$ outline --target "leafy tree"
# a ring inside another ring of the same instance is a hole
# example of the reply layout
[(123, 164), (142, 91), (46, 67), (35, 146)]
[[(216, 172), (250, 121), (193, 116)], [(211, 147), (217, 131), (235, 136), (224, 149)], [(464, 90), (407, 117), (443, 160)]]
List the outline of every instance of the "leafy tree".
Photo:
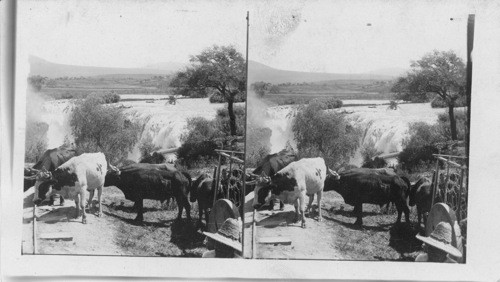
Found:
[(231, 135), (236, 135), (236, 116), (233, 109), (235, 101), (235, 96), (246, 91), (245, 62), (242, 55), (232, 46), (219, 46), (215, 45), (206, 49), (196, 56), (191, 56), (191, 66), (187, 67), (185, 71), (178, 72), (170, 84), (183, 94), (191, 96), (196, 95), (207, 96), (210, 90), (214, 90), (226, 100), (228, 107)]
[(136, 121), (128, 120), (122, 110), (116, 107), (102, 104), (103, 99), (90, 94), (86, 99), (77, 101), (70, 118), (70, 124), (77, 149), (83, 152), (103, 152), (111, 163), (115, 164), (126, 159), (129, 151), (131, 151), (139, 139), (140, 135), (144, 128)]
[(275, 94), (279, 94), (280, 90), (280, 88), (276, 85), (272, 85), (269, 90), (270, 93)]
[(36, 76), (29, 76), (28, 79), (28, 83), (31, 89), (36, 92), (40, 92), (47, 79), (46, 77), (43, 77), (39, 75), (34, 75)]
[(465, 95), (466, 77), (465, 65), (462, 59), (457, 56), (453, 51), (435, 51), (425, 55), (419, 60), (411, 63), (412, 70), (404, 77), (400, 77), (391, 90), (397, 93), (396, 97), (400, 99), (413, 101), (418, 100), (427, 100), (427, 94), (431, 93), (439, 96), (448, 105), (448, 113), (450, 121), (450, 127), (452, 140), (457, 140), (457, 136), (456, 121), (454, 115), (454, 110), (457, 99)]
[(338, 113), (325, 111), (326, 105), (318, 101), (312, 101), (309, 105), (300, 108), (293, 122), (292, 128), (297, 143), (297, 147), (302, 157), (323, 157), (329, 167), (336, 168), (341, 164), (348, 161), (358, 147), (361, 136), (361, 131), (349, 124), (343, 115)]
[(259, 82), (255, 82), (251, 84), (251, 89), (256, 92), (256, 93), (259, 97), (263, 97), (269, 89), (271, 84), (261, 81)]

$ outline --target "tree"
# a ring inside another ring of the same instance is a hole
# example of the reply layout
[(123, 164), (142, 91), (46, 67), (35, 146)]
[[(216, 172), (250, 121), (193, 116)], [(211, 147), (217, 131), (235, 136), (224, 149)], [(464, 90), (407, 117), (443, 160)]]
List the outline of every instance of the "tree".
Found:
[(397, 98), (409, 101), (424, 101), (428, 100), (427, 93), (438, 95), (448, 105), (448, 113), (450, 120), (450, 127), (452, 140), (457, 140), (457, 136), (456, 121), (454, 115), (454, 110), (457, 99), (465, 95), (466, 77), (465, 65), (462, 59), (457, 56), (453, 51), (436, 51), (426, 54), (419, 60), (411, 63), (412, 70), (404, 77), (399, 77), (391, 90), (396, 93)]
[(245, 62), (242, 55), (232, 46), (219, 46), (215, 45), (204, 50), (199, 55), (190, 57), (191, 66), (187, 67), (185, 71), (178, 72), (172, 81), (171, 86), (175, 88), (184, 95), (192, 96), (194, 95), (207, 96), (210, 90), (214, 90), (219, 95), (224, 98), (228, 105), (229, 121), (232, 136), (236, 135), (236, 118), (233, 108), (236, 95), (246, 91)]
[(39, 75), (34, 75), (36, 76), (29, 76), (28, 79), (28, 83), (31, 88), (36, 92), (40, 92), (42, 88), (42, 87), (47, 79), (46, 77), (43, 77)]
[(314, 100), (307, 105), (300, 108), (293, 122), (292, 127), (297, 145), (297, 149), (299, 150), (301, 157), (323, 157), (327, 165), (331, 168), (335, 168), (348, 161), (358, 147), (361, 136), (361, 131), (353, 126), (345, 119), (344, 115), (330, 111), (325, 111), (327, 108), (325, 104)]
[(251, 88), (251, 89), (257, 93), (259, 97), (263, 97), (269, 89), (271, 85), (270, 83), (265, 83), (267, 82), (259, 81), (261, 82), (256, 82), (252, 83)]
[(139, 137), (144, 128), (138, 122), (127, 119), (121, 108), (103, 104), (102, 98), (91, 95), (85, 99), (77, 101), (70, 118), (70, 124), (75, 141), (78, 150), (84, 152), (103, 152), (109, 162), (115, 164), (126, 159), (129, 151), (131, 151), (139, 139)]

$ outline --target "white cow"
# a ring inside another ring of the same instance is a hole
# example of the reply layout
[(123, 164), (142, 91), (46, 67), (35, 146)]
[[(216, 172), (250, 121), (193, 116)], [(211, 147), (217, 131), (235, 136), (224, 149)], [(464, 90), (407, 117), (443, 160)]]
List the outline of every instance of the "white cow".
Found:
[(321, 208), (321, 199), (327, 172), (327, 168), (323, 158), (305, 158), (291, 163), (271, 177), (271, 182), (267, 185), (257, 185), (254, 195), (254, 207), (258, 207), (266, 203), (269, 203), (271, 199), (276, 198), (287, 204), (294, 204), (296, 212), (296, 219), (299, 220), (299, 206), (300, 208), (300, 214), (302, 221), (302, 227), (305, 228), (305, 196), (309, 195), (309, 202), (307, 210), (310, 209), (314, 198), (314, 194), (317, 194), (318, 212), (318, 221), (322, 221)]
[[(73, 158), (61, 165), (51, 173), (47, 171), (49, 178), (46, 182), (47, 185), (40, 185), (36, 194), (38, 198), (34, 202), (41, 201), (55, 193), (62, 195), (65, 198), (73, 198), (76, 206), (76, 214), (75, 218), (79, 218), (80, 208), (82, 209), (82, 223), (86, 223), (85, 199), (87, 189), (92, 197), (96, 188), (98, 192), (99, 209), (98, 216), (102, 216), (102, 206), (101, 202), (102, 190), (107, 172), (107, 162), (103, 153), (87, 153)], [(93, 200), (89, 197), (89, 201)]]

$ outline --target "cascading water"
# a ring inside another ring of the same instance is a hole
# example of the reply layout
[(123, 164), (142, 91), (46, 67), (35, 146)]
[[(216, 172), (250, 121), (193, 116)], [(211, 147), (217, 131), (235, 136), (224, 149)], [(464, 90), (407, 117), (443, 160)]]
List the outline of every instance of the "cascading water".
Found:
[[(362, 163), (361, 148), (371, 143), (380, 154), (387, 154), (402, 151), (402, 140), (408, 135), (409, 124), (413, 122), (423, 122), (431, 124), (437, 121), (438, 114), (443, 113), (445, 109), (434, 109), (430, 107), (430, 103), (420, 104), (402, 104), (395, 110), (388, 109), (388, 105), (380, 105), (386, 101), (370, 101), (370, 103), (379, 104), (372, 106), (354, 106), (344, 107), (335, 111), (349, 113), (345, 116), (349, 118), (353, 125), (358, 126), (362, 129), (364, 133), (360, 142), (360, 146), (355, 155), (351, 158), (350, 163), (360, 167)], [(286, 142), (290, 141), (291, 145), (295, 146), (293, 139), (293, 132), (291, 127), (293, 119), (293, 114), (290, 114), (297, 108), (290, 106), (279, 106), (277, 107), (268, 107), (267, 112), (268, 119), (263, 124), (272, 130), (271, 143), (273, 153), (285, 148)], [(366, 103), (366, 101), (358, 101), (348, 100), (343, 104)]]
[[(140, 159), (141, 155), (139, 148), (140, 141), (150, 137), (154, 146), (160, 148), (160, 150), (174, 148), (181, 146), (180, 138), (186, 129), (187, 119), (195, 117), (202, 117), (208, 119), (213, 119), (216, 115), (217, 109), (224, 107), (227, 104), (211, 104), (207, 98), (199, 99), (178, 99), (176, 105), (170, 105), (164, 100), (157, 100), (153, 103), (148, 103), (145, 101), (131, 101), (119, 102), (126, 107), (124, 113), (132, 120), (137, 120), (146, 123), (140, 140), (129, 154), (129, 159), (136, 161)], [(72, 110), (70, 101), (66, 100), (58, 100), (56, 101), (41, 101), (39, 105), (43, 105), (38, 111), (36, 118), (40, 121), (46, 122), (49, 126), (47, 135), (49, 148), (54, 148), (63, 144), (66, 136), (72, 141), (71, 130), (69, 123), (70, 114)], [(172, 161), (176, 159), (175, 153), (166, 155), (167, 160)], [(30, 118), (29, 110), (28, 108), (28, 118)]]

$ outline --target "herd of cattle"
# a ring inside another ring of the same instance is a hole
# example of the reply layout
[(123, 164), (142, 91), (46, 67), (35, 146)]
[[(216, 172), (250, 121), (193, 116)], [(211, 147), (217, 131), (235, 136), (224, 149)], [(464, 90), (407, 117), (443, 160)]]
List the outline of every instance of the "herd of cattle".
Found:
[[(162, 202), (175, 198), (178, 208), (178, 220), (182, 217), (183, 212), (185, 208), (187, 220), (191, 220), (191, 208), (189, 200), (194, 201), (198, 200), (201, 207), (207, 202), (205, 195), (207, 194), (206, 175), (201, 175), (191, 186), (192, 178), (187, 172), (177, 170), (173, 165), (165, 163), (145, 163), (149, 162), (160, 162), (164, 161), (161, 155), (155, 153), (142, 159), (140, 163), (129, 163), (118, 168), (108, 163), (103, 153), (87, 153), (76, 156), (76, 151), (62, 148), (48, 150), (41, 156), (39, 161), (31, 168), (25, 168), (25, 177), (24, 190), (35, 187), (34, 203), (38, 204), (50, 199), (50, 204), (54, 203), (54, 195), (58, 194), (62, 205), (65, 197), (75, 199), (76, 209), (75, 217), (79, 217), (82, 209), (82, 223), (86, 223), (85, 201), (87, 192), (89, 192), (89, 199), (88, 204), (92, 202), (95, 190), (99, 191), (98, 196), (99, 209), (98, 216), (102, 215), (101, 199), (103, 187), (115, 186), (123, 192), (125, 198), (134, 202), (134, 207), (137, 212), (136, 221), (143, 222), (143, 199), (150, 199)], [(213, 188), (208, 184), (209, 189)]]
[[(190, 213), (191, 209), (190, 202), (198, 201), (200, 224), (204, 215), (208, 225), (208, 211), (213, 205), (215, 186), (214, 176), (204, 173), (193, 181), (187, 172), (178, 170), (174, 165), (163, 163), (164, 159), (159, 153), (145, 157), (140, 163), (128, 163), (118, 168), (108, 163), (103, 153), (88, 153), (79, 155), (73, 150), (57, 148), (45, 152), (33, 167), (25, 169), (25, 190), (35, 185), (34, 200), (36, 205), (48, 199), (53, 205), (53, 196), (58, 193), (62, 205), (65, 197), (75, 199), (76, 209), (75, 217), (79, 217), (82, 209), (82, 222), (86, 223), (85, 199), (88, 191), (89, 195), (88, 204), (92, 202), (95, 190), (97, 190), (99, 207), (98, 216), (102, 215), (101, 199), (103, 186), (115, 186), (122, 191), (126, 199), (133, 201), (137, 214), (136, 221), (143, 222), (143, 199), (150, 199), (162, 202), (175, 198), (178, 208), (178, 220), (186, 209), (186, 219), (191, 220)], [(408, 197), (410, 206), (417, 206), (419, 225), (423, 216), (430, 210), (431, 200), (431, 180), (423, 178), (412, 185), (406, 177), (397, 175), (393, 169), (389, 168), (372, 169), (368, 168), (352, 168), (347, 170), (336, 172), (328, 168), (322, 158), (304, 158), (299, 160), (293, 152), (284, 150), (276, 154), (268, 155), (257, 168), (246, 176), (251, 180), (246, 191), (254, 193), (253, 207), (257, 209), (273, 207), (273, 201), (279, 200), (282, 208), (283, 203), (294, 204), (296, 213), (296, 221), (301, 220), (301, 227), (306, 227), (305, 212), (310, 211), (315, 194), (317, 197), (318, 221), (322, 221), (321, 202), (323, 192), (336, 191), (343, 197), (345, 203), (354, 207), (353, 211), (357, 218), (355, 224), (362, 225), (362, 214), (363, 202), (382, 206), (394, 203), (398, 211), (397, 222), (399, 223), (404, 212), (406, 222), (409, 222)], [(218, 188), (216, 198), (224, 198), (224, 193)], [(310, 200), (306, 209), (306, 194)]]
[[(305, 158), (298, 160), (295, 154), (285, 150), (275, 154), (267, 156), (261, 165), (250, 174), (255, 178), (254, 199), (253, 206), (257, 209), (274, 207), (272, 200), (279, 200), (285, 203), (294, 204), (296, 213), (296, 220), (301, 220), (301, 226), (305, 228), (305, 212), (310, 210), (314, 199), (314, 195), (317, 195), (318, 221), (322, 221), (321, 208), (321, 199), (323, 192), (335, 191), (343, 197), (345, 203), (354, 207), (353, 211), (357, 218), (355, 224), (362, 225), (362, 213), (363, 203), (374, 204), (382, 206), (394, 203), (398, 212), (397, 221), (399, 224), (403, 211), (406, 222), (410, 223), (409, 216), (408, 197), (410, 206), (417, 205), (418, 219), (419, 225), (421, 221), (421, 216), (429, 212), (431, 205), (431, 181), (424, 177), (412, 185), (407, 177), (397, 175), (393, 168), (351, 168), (338, 173), (326, 167), (324, 160), (320, 158)], [(305, 200), (307, 194), (309, 201), (306, 209)]]

